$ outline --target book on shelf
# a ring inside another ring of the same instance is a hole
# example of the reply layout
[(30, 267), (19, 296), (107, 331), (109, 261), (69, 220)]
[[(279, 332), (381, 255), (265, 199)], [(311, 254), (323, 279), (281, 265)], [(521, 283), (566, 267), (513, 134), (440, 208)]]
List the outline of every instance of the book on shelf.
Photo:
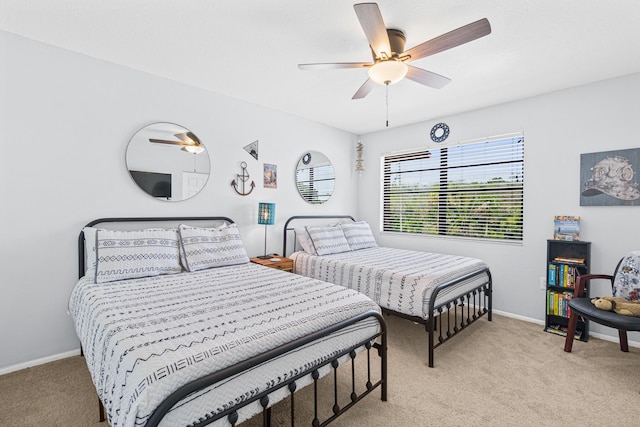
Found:
[(554, 230), (553, 239), (555, 240), (580, 241), (580, 216), (554, 216)]
[(559, 262), (569, 263), (580, 264), (584, 264), (585, 260), (584, 258), (570, 257), (556, 257), (555, 256), (554, 261)]
[[(567, 332), (567, 327), (555, 324), (553, 324), (548, 326), (545, 330), (552, 333), (563, 336), (566, 336)], [(576, 330), (574, 337), (574, 339), (579, 340), (582, 338), (583, 332), (582, 330)]]
[(574, 296), (571, 292), (557, 292), (549, 290), (547, 293), (548, 302), (547, 307), (547, 314), (562, 317), (568, 318), (570, 314), (570, 309), (568, 305), (568, 301)]
[(574, 288), (577, 278), (580, 274), (579, 269), (574, 265), (570, 264), (558, 263), (554, 259), (554, 262), (548, 264), (547, 286)]
[(556, 280), (557, 276), (557, 265), (555, 264), (550, 263), (548, 266), (548, 270), (547, 285), (550, 286), (555, 286), (557, 282)]

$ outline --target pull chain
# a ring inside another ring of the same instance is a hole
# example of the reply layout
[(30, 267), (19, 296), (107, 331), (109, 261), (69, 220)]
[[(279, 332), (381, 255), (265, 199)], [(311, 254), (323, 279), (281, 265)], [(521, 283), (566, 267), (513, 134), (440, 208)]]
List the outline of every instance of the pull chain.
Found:
[(387, 81), (385, 82), (386, 90), (386, 96), (385, 94), (386, 100), (386, 127), (388, 127), (389, 121), (389, 108), (388, 97), (389, 81)]

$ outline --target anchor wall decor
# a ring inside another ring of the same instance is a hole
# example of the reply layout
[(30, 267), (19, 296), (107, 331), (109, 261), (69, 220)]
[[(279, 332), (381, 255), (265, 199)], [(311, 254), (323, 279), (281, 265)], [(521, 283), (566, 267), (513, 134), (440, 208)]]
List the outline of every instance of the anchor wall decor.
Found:
[[(242, 196), (246, 196), (250, 194), (253, 190), (255, 186), (255, 182), (252, 180), (250, 184), (246, 184), (250, 178), (250, 177), (247, 171), (247, 165), (244, 161), (239, 164), (243, 172), (240, 174), (236, 174), (236, 179), (232, 180), (231, 185), (234, 189), (236, 193)], [(250, 190), (246, 191), (248, 186)]]

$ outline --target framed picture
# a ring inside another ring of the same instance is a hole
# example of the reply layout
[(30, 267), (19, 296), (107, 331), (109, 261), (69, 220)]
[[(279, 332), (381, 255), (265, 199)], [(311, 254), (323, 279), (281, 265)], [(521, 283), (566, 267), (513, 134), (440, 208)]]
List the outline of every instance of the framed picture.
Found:
[(554, 216), (554, 231), (553, 240), (561, 240), (576, 241), (580, 240), (580, 216)]
[(263, 183), (264, 188), (277, 188), (277, 165), (271, 164), (264, 164)]
[(581, 185), (580, 206), (640, 206), (640, 191), (638, 187), (638, 178), (636, 174), (640, 169), (640, 148), (581, 154), (580, 175)]

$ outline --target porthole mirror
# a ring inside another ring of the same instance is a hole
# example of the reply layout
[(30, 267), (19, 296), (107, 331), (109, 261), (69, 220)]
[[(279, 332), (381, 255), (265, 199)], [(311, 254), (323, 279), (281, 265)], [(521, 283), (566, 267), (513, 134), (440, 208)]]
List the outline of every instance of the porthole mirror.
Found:
[(126, 153), (126, 166), (133, 181), (146, 193), (159, 200), (178, 201), (189, 199), (201, 191), (208, 179), (210, 172), (210, 162), (207, 150), (198, 137), (188, 129), (176, 124), (163, 122), (151, 124), (141, 129), (133, 135), (128, 145)]
[(327, 202), (333, 193), (335, 185), (335, 175), (333, 166), (329, 158), (320, 152), (312, 151), (304, 152), (297, 165), (296, 172), (296, 183), (298, 191), (302, 198), (306, 201), (313, 204), (321, 204)]

